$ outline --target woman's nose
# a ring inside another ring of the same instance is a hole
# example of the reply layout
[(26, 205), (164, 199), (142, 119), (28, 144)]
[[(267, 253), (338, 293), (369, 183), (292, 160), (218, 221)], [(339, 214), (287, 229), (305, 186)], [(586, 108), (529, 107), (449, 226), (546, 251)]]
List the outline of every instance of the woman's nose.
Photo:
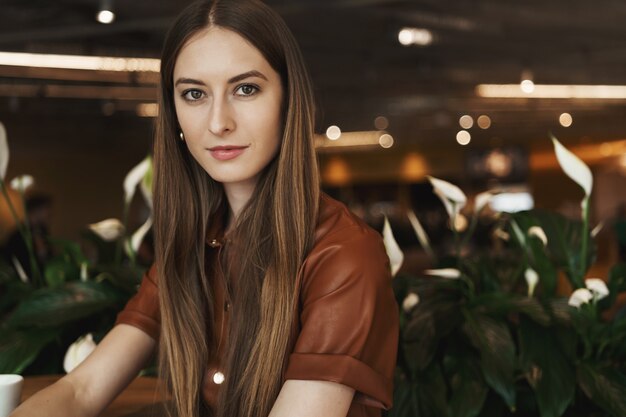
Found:
[(210, 108), (209, 119), (209, 129), (215, 136), (223, 136), (235, 129), (235, 121), (233, 117), (232, 110), (228, 102), (224, 100), (215, 100)]

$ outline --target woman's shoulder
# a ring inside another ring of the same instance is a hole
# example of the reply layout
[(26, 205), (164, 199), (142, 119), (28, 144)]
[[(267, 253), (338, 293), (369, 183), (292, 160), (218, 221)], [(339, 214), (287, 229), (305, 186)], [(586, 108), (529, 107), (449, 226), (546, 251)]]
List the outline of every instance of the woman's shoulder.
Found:
[(369, 226), (366, 222), (350, 211), (346, 205), (323, 193), (320, 197), (318, 220), (316, 227), (314, 249), (320, 249), (325, 246), (345, 243), (351, 246), (373, 245), (377, 248), (382, 247), (382, 238), (380, 234)]
[(354, 214), (343, 204), (325, 195), (321, 195), (319, 213), (314, 245), (305, 260), (302, 269), (302, 295), (305, 300), (315, 299), (343, 287), (352, 289), (344, 294), (375, 294), (389, 286), (390, 280), (389, 262), (380, 233), (371, 228), (360, 218)]

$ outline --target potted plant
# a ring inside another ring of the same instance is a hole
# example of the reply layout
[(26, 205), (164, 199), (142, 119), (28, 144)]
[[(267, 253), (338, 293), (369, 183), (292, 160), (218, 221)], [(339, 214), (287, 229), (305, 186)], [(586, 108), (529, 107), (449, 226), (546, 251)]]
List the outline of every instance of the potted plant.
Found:
[[(33, 246), (33, 236), (27, 216), (20, 218), (9, 194), (9, 187), (18, 193), (23, 205), (25, 192), (35, 182), (31, 176), (20, 176), (8, 183), (5, 178), (9, 157), (9, 150), (4, 127), (0, 123), (0, 188), (2, 196), (9, 208), (28, 252), (27, 266), (14, 256), (10, 262), (0, 261), (0, 373), (33, 374), (55, 374), (72, 368), (89, 353), (113, 325), (117, 314), (137, 289), (145, 268), (137, 263), (136, 254), (140, 244), (152, 224), (151, 217), (132, 235), (127, 233), (128, 209), (137, 188), (141, 188), (147, 203), (151, 206), (151, 159), (147, 158), (129, 172), (124, 183), (125, 196), (123, 221), (110, 219), (90, 225), (84, 236), (93, 242), (98, 250), (95, 258), (87, 257), (78, 242), (49, 238), (48, 243), (52, 249), (53, 256), (43, 262), (37, 258)], [(73, 341), (78, 342), (70, 349)]]
[[(614, 305), (618, 294), (626, 290), (626, 264), (614, 265), (606, 280), (586, 277), (588, 269), (595, 259), (594, 231), (589, 229), (589, 199), (592, 188), (592, 173), (585, 164), (553, 138), (557, 158), (562, 170), (585, 191), (580, 220), (572, 220), (554, 212), (537, 209), (510, 214), (501, 212), (494, 227), (494, 240), (488, 248), (469, 247), (480, 213), (491, 195), (483, 193), (477, 197), (470, 224), (465, 233), (455, 227), (457, 217), (466, 204), (465, 194), (453, 184), (434, 178), (429, 179), (449, 214), (455, 248), (453, 252), (437, 256), (429, 246), (428, 238), (414, 216), (412, 222), (422, 245), (433, 255), (437, 269), (427, 270), (416, 276), (401, 275), (394, 277), (394, 288), (400, 308), (401, 332), (395, 381), (394, 406), (386, 415), (418, 417), (531, 416), (549, 417), (626, 416), (626, 313), (624, 309), (609, 317), (607, 313)], [(402, 259), (389, 229), (385, 227), (385, 241), (392, 261)], [(557, 292), (557, 279), (564, 276), (575, 290), (565, 297)]]

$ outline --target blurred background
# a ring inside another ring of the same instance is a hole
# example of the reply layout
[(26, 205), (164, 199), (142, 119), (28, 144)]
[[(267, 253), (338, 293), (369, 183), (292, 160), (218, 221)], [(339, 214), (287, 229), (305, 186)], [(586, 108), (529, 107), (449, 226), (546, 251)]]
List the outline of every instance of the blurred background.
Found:
[[(470, 197), (488, 189), (505, 193), (494, 210), (520, 210), (536, 207), (551, 208), (571, 217), (579, 217), (582, 191), (562, 173), (553, 154), (550, 132), (591, 166), (595, 180), (592, 201), (592, 226), (605, 223), (599, 235), (599, 269), (618, 258), (616, 225), (625, 220), (619, 210), (626, 202), (626, 3), (618, 0), (595, 2), (579, 0), (529, 1), (489, 0), (467, 1), (415, 0), (267, 0), (284, 18), (299, 42), (314, 80), (318, 109), (316, 127), (323, 188), (379, 228), (386, 213), (403, 248), (417, 244), (404, 213), (414, 210), (435, 242), (448, 217), (425, 177), (429, 174), (458, 184)], [(10, 150), (7, 180), (26, 173), (36, 178), (31, 193), (47, 201), (50, 234), (75, 239), (87, 225), (109, 217), (120, 217), (123, 205), (122, 183), (126, 173), (149, 153), (156, 109), (157, 58), (168, 26), (189, 1), (141, 0), (3, 0), (0, 4), (0, 120), (6, 127)], [(13, 224), (5, 206), (0, 204), (0, 244), (11, 232)], [(140, 224), (145, 216), (145, 207), (132, 210), (131, 221)], [(78, 57), (105, 57), (92, 61)]]

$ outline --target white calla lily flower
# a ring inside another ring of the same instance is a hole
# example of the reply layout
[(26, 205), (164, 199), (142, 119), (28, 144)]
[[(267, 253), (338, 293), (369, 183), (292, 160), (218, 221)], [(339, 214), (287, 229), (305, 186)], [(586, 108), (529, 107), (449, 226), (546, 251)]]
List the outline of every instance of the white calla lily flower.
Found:
[(152, 226), (153, 222), (152, 217), (149, 217), (146, 221), (140, 228), (135, 231), (131, 237), (130, 244), (131, 248), (136, 254), (145, 236)]
[(457, 279), (461, 277), (461, 273), (458, 269), (452, 268), (442, 268), (440, 269), (428, 269), (423, 271), (424, 275), (435, 276), (450, 279)]
[(147, 205), (152, 209), (153, 207), (153, 167), (152, 160), (151, 156), (147, 156), (148, 164), (149, 164), (148, 169), (145, 173), (140, 183), (140, 189)]
[(593, 177), (590, 169), (582, 160), (566, 148), (553, 136), (550, 136), (554, 145), (556, 155), (559, 163), (566, 175), (580, 186), (584, 191), (586, 197), (589, 197), (592, 191), (593, 181)]
[(9, 159), (9, 150), (6, 131), (4, 126), (0, 121), (0, 180), (4, 180), (7, 171)]
[(609, 290), (606, 284), (602, 279), (596, 278), (590, 278), (585, 280), (585, 287), (592, 292), (594, 301), (597, 301), (602, 299), (609, 295)]
[(591, 237), (594, 238), (598, 235), (603, 228), (604, 226), (604, 221), (602, 221), (593, 228), (590, 233)]
[(496, 228), (493, 233), (493, 236), (500, 239), (504, 241), (508, 241), (510, 238), (510, 237), (509, 233), (508, 233), (501, 228)]
[(142, 161), (129, 171), (125, 178), (123, 186), (125, 199), (126, 204), (129, 204), (132, 200), (137, 186), (142, 180), (150, 169), (151, 165), (151, 161), (150, 157), (145, 157)]
[(573, 292), (568, 301), (568, 304), (573, 307), (580, 308), (581, 305), (589, 303), (593, 298), (591, 291), (586, 288), (579, 288)]
[(22, 265), (18, 259), (14, 256), (12, 256), (12, 261), (15, 269), (20, 279), (23, 283), (29, 283), (29, 279)]
[(114, 218), (110, 218), (97, 223), (89, 224), (89, 229), (101, 238), (106, 241), (113, 241), (117, 239), (123, 235), (124, 231), (124, 226), (120, 220)]
[(88, 279), (88, 263), (86, 262), (82, 262), (80, 268), (80, 279), (82, 282), (86, 282)]
[(440, 199), (444, 205), (449, 216), (452, 220), (452, 224), (454, 224), (454, 220), (458, 214), (465, 205), (467, 201), (466, 195), (462, 192), (460, 188), (453, 184), (435, 177), (427, 176), (428, 179), (433, 187), (434, 192)]
[(434, 258), (435, 256), (430, 243), (430, 240), (427, 234), (422, 225), (413, 211), (409, 209), (407, 216), (416, 235), (422, 247), (430, 256)]
[(383, 240), (387, 255), (388, 255), (390, 262), (392, 276), (395, 276), (402, 264), (404, 259), (404, 255), (396, 241), (394, 237), (388, 220), (386, 216), (385, 217), (383, 231)]
[(34, 178), (29, 175), (22, 175), (11, 180), (10, 185), (11, 188), (20, 193), (23, 194), (26, 190), (34, 185)]
[(547, 246), (548, 242), (548, 239), (546, 235), (544, 230), (541, 227), (537, 226), (533, 226), (528, 229), (528, 236), (531, 237), (536, 237), (540, 240), (541, 240), (544, 246)]
[(539, 278), (538, 274), (535, 270), (531, 268), (527, 268), (525, 272), (525, 278), (528, 288), (528, 297), (532, 297), (534, 293), (534, 291), (539, 280)]
[(69, 373), (84, 361), (96, 348), (96, 344), (91, 333), (90, 333), (85, 336), (79, 338), (69, 347), (65, 355), (63, 365), (65, 371)]
[(478, 214), (483, 210), (483, 208), (487, 206), (494, 195), (492, 192), (483, 192), (478, 194), (475, 198), (474, 209), (475, 213)]
[(409, 312), (411, 310), (418, 304), (420, 300), (418, 294), (414, 293), (409, 293), (405, 298), (402, 303), (402, 307), (405, 312)]

